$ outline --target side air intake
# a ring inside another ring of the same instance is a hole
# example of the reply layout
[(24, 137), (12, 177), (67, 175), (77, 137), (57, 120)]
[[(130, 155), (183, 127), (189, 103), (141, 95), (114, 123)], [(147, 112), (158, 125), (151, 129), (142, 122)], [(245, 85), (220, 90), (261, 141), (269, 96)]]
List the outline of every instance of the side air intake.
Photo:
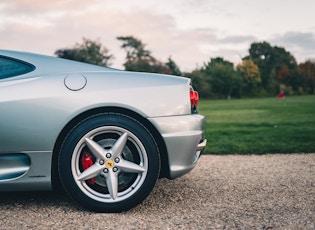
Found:
[(20, 153), (22, 154), (0, 154), (0, 182), (3, 181), (13, 180), (18, 178), (22, 176), (27, 173), (30, 167), (30, 158), (25, 154)]

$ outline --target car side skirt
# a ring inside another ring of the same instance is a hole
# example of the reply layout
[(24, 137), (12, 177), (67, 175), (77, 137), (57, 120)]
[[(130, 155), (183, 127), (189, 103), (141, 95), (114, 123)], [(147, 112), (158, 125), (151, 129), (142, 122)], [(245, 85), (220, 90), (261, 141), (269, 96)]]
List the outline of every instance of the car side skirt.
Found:
[(20, 191), (43, 190), (52, 190), (51, 181), (51, 167), (52, 151), (25, 151), (18, 153), (0, 153), (0, 191)]

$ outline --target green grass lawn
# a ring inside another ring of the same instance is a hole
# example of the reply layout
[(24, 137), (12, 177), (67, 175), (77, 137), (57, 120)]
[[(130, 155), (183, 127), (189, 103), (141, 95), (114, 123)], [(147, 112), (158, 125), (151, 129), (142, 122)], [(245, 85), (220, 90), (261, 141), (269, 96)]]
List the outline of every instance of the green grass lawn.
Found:
[(306, 153), (315, 152), (315, 95), (307, 96), (289, 96), (284, 99), (272, 98), (248, 99), (218, 100), (200, 100), (199, 113), (206, 116), (207, 125), (206, 136), (208, 140), (207, 147), (204, 153), (217, 154), (254, 154), (277, 153)]

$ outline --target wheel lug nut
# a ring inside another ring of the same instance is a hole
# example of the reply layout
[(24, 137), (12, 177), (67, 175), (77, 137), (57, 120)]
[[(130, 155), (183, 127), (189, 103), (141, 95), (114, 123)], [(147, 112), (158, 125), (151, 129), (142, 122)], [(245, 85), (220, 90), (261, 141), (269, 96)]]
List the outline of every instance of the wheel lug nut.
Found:
[(114, 163), (119, 163), (120, 161), (121, 160), (117, 157), (117, 159), (116, 157), (114, 161), (116, 162)]
[(118, 170), (117, 166), (116, 168), (115, 166), (113, 169), (113, 172), (117, 172)]
[(101, 165), (103, 165), (105, 163), (104, 160), (100, 160), (99, 163)]
[(108, 173), (108, 169), (106, 167), (103, 171), (104, 173)]
[(106, 156), (106, 158), (111, 158), (112, 155), (109, 153), (107, 153)]

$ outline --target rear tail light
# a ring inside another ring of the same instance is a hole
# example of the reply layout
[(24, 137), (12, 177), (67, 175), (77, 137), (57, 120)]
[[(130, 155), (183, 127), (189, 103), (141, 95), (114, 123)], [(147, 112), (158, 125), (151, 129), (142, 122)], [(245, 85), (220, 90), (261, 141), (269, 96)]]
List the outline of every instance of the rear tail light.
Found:
[(199, 95), (197, 91), (194, 91), (195, 95), (195, 103), (197, 107), (199, 104)]
[(196, 113), (198, 112), (197, 108), (199, 103), (199, 95), (197, 91), (193, 91), (195, 90), (191, 87), (190, 91), (190, 95), (191, 109), (192, 113)]

